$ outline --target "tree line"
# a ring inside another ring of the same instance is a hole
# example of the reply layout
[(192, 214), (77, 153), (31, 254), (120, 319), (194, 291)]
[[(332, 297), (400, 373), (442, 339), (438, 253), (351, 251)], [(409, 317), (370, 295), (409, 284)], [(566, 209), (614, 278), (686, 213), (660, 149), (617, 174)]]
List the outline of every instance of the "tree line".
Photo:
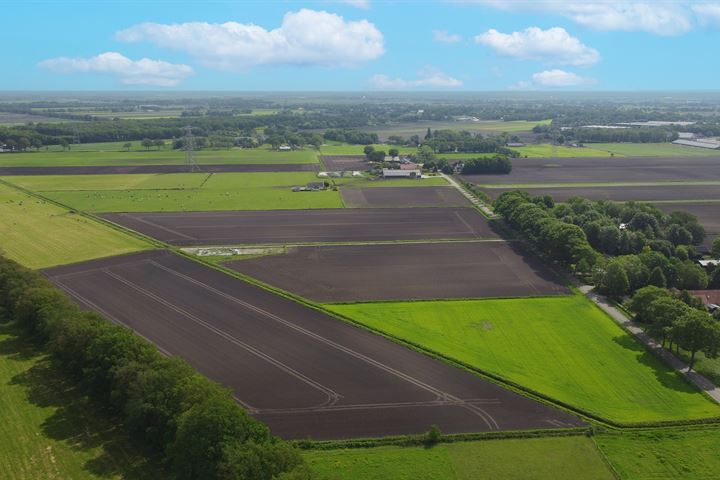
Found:
[(628, 303), (628, 308), (635, 316), (635, 320), (643, 324), (647, 332), (655, 338), (660, 340), (663, 347), (667, 346), (671, 351), (674, 345), (678, 354), (680, 349), (686, 350), (690, 355), (688, 369), (692, 370), (698, 352), (703, 352), (707, 358), (713, 359), (718, 357), (720, 350), (720, 314), (712, 316), (705, 311), (703, 304), (686, 292), (680, 295), (674, 295), (666, 289), (653, 286), (646, 286), (635, 293)]
[(465, 160), (462, 163), (461, 174), (509, 174), (512, 170), (512, 162), (506, 155), (496, 155), (495, 156), (486, 158), (477, 158)]
[(24, 333), (47, 351), (54, 366), (75, 380), (87, 394), (119, 415), (131, 438), (164, 455), (176, 479), (285, 479), (309, 479), (313, 476), (297, 450), (289, 444), (271, 435), (267, 427), (251, 417), (236, 403), (230, 391), (205, 378), (185, 362), (177, 358), (163, 356), (150, 344), (127, 329), (113, 324), (95, 313), (83, 312), (44, 277), (8, 259), (0, 257), (0, 313), (5, 320), (17, 322)]

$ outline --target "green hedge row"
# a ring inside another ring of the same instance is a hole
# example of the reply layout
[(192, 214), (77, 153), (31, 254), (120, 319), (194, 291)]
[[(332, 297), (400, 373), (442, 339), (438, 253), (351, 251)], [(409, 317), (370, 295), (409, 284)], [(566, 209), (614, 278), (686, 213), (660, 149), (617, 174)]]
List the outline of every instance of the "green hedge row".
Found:
[(16, 322), (26, 334), (48, 351), (52, 362), (85, 389), (91, 397), (104, 404), (120, 415), (129, 434), (149, 447), (164, 454), (172, 473), (179, 479), (310, 479), (312, 475), (294, 446), (271, 435), (267, 427), (251, 417), (236, 403), (230, 391), (207, 379), (182, 360), (163, 356), (149, 343), (128, 329), (111, 323), (95, 313), (83, 312), (43, 276), (0, 256), (0, 318)]

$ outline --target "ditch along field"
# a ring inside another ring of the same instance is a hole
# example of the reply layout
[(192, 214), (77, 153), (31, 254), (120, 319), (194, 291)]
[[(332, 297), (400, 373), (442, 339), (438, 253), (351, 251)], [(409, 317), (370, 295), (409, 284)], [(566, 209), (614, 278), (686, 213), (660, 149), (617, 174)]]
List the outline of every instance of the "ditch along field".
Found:
[(74, 383), (52, 368), (45, 355), (35, 350), (32, 344), (19, 336), (12, 324), (4, 323), (0, 320), (0, 442), (0, 478), (8, 480), (59, 479), (94, 480), (105, 479), (154, 479), (167, 477), (159, 463), (144, 455), (103, 410), (99, 405), (90, 402)]
[(261, 173), (206, 173), (162, 174), (23, 176), (1, 177), (7, 181), (77, 209), (90, 212), (134, 212), (246, 210), (343, 208), (340, 192), (332, 190), (313, 192), (293, 192), (291, 187), (318, 181), (314, 172), (265, 172)]
[[(133, 150), (129, 151), (115, 150), (71, 150), (63, 152), (39, 150), (20, 153), (8, 153), (0, 154), (0, 166), (5, 167), (90, 166), (121, 166), (144, 165), (180, 165), (185, 164), (185, 152), (180, 150), (172, 150), (166, 147), (166, 149), (141, 151)], [(313, 150), (275, 151), (268, 148), (246, 149), (233, 148), (228, 150), (201, 150), (194, 152), (193, 156), (196, 162), (201, 165), (236, 164), (293, 164), (318, 163), (317, 152)]]
[(150, 245), (130, 235), (111, 228), (106, 225), (20, 191), (7, 185), (0, 183), (0, 247), (6, 256), (31, 268), (41, 268), (148, 249)]
[(708, 399), (652, 354), (647, 351), (584, 296), (574, 295), (565, 297), (459, 301), (361, 303), (342, 305), (326, 305), (329, 309), (364, 325), (452, 358), (472, 367), (488, 372), (599, 417), (621, 424), (686, 420), (720, 417), (720, 406)]
[(505, 480), (520, 479), (551, 480), (611, 480), (615, 478), (591, 439), (583, 436), (569, 436), (525, 439), (509, 439), (439, 444), (430, 448), (389, 446), (372, 448), (308, 451), (304, 455), (313, 470), (329, 480)]
[(515, 243), (492, 241), (460, 242), (317, 246), (290, 247), (286, 253), (229, 262), (228, 267), (278, 288), (317, 302), (352, 302), (373, 300), (511, 297), (566, 294), (570, 292), (545, 265), (516, 248)]
[(446, 433), (575, 427), (585, 425), (578, 418), (520, 395), (481, 378), (339, 320), (319, 310), (278, 295), (172, 252), (154, 251), (44, 270), (46, 275), (77, 302), (134, 331), (156, 344), (163, 352), (184, 358), (202, 373), (233, 390), (239, 402), (280, 437), (291, 439), (342, 439), (423, 433), (436, 424)]

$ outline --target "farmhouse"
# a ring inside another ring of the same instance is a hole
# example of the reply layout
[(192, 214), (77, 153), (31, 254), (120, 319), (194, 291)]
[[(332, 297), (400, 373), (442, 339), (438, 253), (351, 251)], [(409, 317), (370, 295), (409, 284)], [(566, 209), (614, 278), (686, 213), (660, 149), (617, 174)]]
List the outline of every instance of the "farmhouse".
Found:
[(711, 313), (719, 309), (720, 309), (720, 290), (696, 290), (694, 291), (690, 291), (691, 295), (701, 300), (705, 306)]
[(382, 172), (383, 178), (421, 178), (421, 172), (417, 167), (413, 169), (383, 169)]

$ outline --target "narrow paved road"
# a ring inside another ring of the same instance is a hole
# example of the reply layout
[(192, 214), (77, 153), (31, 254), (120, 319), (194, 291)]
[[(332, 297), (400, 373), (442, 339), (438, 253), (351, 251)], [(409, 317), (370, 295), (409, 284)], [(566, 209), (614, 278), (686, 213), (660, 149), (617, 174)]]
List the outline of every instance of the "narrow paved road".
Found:
[(678, 358), (668, 350), (664, 348), (656, 341), (644, 332), (642, 328), (627, 318), (625, 314), (611, 304), (603, 297), (597, 294), (592, 291), (593, 286), (584, 285), (579, 287), (582, 292), (613, 318), (613, 320), (635, 336), (641, 342), (668, 364), (682, 374), (690, 381), (720, 404), (720, 389), (704, 376), (694, 371), (688, 372), (688, 365)]
[(466, 198), (475, 206), (481, 210), (488, 218), (493, 218), (496, 216), (494, 212), (480, 200), (472, 194), (463, 188), (455, 179), (448, 175), (443, 173), (439, 174), (444, 178)]

